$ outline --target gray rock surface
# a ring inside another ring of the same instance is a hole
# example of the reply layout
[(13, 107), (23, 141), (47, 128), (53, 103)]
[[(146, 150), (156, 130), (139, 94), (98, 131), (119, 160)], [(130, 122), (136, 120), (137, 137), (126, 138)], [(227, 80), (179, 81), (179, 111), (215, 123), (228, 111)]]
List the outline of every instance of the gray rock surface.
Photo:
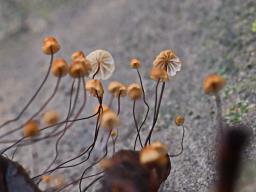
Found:
[[(29, 5), (25, 25), (30, 26), (26, 32), (19, 32), (11, 36), (2, 35), (0, 53), (0, 121), (14, 117), (19, 111), (38, 86), (46, 71), (49, 58), (41, 53), (41, 41), (45, 35), (55, 35), (59, 40), (62, 47), (61, 52), (56, 56), (68, 59), (73, 52), (81, 49), (88, 53), (98, 48), (107, 49), (113, 54), (116, 62), (116, 71), (112, 79), (130, 83), (137, 79), (136, 73), (128, 67), (131, 58), (136, 57), (142, 60), (144, 81), (149, 98), (153, 95), (154, 83), (148, 78), (148, 72), (155, 56), (162, 50), (168, 48), (174, 49), (183, 62), (182, 71), (169, 82), (166, 89), (158, 124), (153, 139), (159, 139), (169, 145), (170, 153), (178, 152), (181, 130), (175, 127), (173, 122), (175, 115), (182, 114), (186, 116), (186, 132), (183, 155), (172, 160), (173, 168), (168, 180), (163, 187), (163, 191), (192, 192), (206, 192), (214, 183), (214, 148), (216, 131), (214, 125), (214, 102), (212, 98), (204, 95), (202, 88), (202, 80), (207, 74), (215, 72), (221, 73), (227, 79), (227, 85), (221, 97), (225, 98), (223, 109), (226, 116), (232, 122), (239, 120), (252, 126), (254, 137), (256, 127), (255, 119), (256, 115), (255, 107), (256, 81), (256, 34), (251, 31), (252, 22), (256, 19), (256, 2), (252, 0), (182, 0), (108, 0), (93, 0), (71, 2), (62, 0), (51, 5), (50, 1), (40, 2)], [(77, 123), (74, 131), (68, 132), (61, 145), (61, 152), (60, 161), (78, 153), (81, 147), (86, 146), (91, 139), (93, 127), (91, 121), (87, 123)], [(53, 158), (54, 150), (54, 142), (46, 143), (41, 142), (33, 146), (39, 153), (38, 166), (43, 170)], [(51, 108), (58, 108), (64, 117), (69, 103), (67, 94), (72, 79), (66, 78), (56, 99), (51, 104)], [(51, 77), (49, 81), (26, 115), (27, 117), (37, 110), (50, 93), (55, 83), (55, 79)], [(132, 103), (125, 99), (122, 106), (124, 110), (122, 131), (127, 132), (134, 127), (131, 115)], [(28, 147), (18, 151), (15, 158), (25, 166), (31, 166), (30, 148)], [(256, 157), (255, 136), (250, 148), (244, 156), (252, 162), (248, 167), (254, 167), (254, 177), (256, 173), (255, 164)], [(242, 182), (245, 191), (252, 191), (256, 179), (245, 175), (248, 180)], [(119, 147), (129, 147), (133, 140), (129, 139), (122, 141)], [(63, 172), (67, 178), (77, 172), (79, 168)], [(93, 105), (89, 104), (88, 109), (84, 115), (89, 114)], [(151, 122), (150, 120), (142, 133), (146, 133)], [(243, 111), (235, 115), (231, 114), (233, 107), (235, 111)], [(246, 103), (245, 111), (238, 107)], [(18, 126), (22, 121), (9, 127)], [(137, 110), (142, 111), (142, 103)], [(151, 107), (154, 100), (150, 100)], [(11, 137), (18, 137), (21, 133)], [(0, 1), (2, 10), (3, 1)], [(37, 28), (33, 23), (39, 24)]]

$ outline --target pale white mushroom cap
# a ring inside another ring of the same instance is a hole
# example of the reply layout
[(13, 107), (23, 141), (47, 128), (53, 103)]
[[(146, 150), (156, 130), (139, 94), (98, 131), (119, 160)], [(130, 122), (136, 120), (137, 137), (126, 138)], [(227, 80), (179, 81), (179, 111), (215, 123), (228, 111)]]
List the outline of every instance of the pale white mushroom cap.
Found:
[(95, 76), (94, 78), (97, 79), (105, 80), (111, 77), (115, 69), (115, 65), (114, 60), (112, 56), (108, 51), (104, 50), (95, 50), (88, 55), (87, 58), (90, 62), (92, 67), (92, 70), (89, 76), (91, 78), (93, 78), (93, 76), (96, 72), (98, 69), (99, 66), (100, 68), (98, 72)]

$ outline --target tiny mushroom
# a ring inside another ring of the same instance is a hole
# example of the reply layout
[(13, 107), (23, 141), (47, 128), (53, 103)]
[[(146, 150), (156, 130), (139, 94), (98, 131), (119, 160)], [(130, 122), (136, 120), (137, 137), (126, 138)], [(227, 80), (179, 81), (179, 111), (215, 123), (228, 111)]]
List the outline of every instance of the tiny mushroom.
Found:
[(185, 120), (184, 116), (178, 115), (177, 115), (175, 119), (175, 124), (178, 126), (182, 126), (184, 124)]
[(133, 58), (130, 63), (130, 66), (134, 69), (136, 69), (140, 68), (141, 64), (140, 60), (139, 60), (135, 58)]
[(160, 68), (166, 71), (168, 75), (173, 76), (175, 76), (177, 72), (181, 70), (181, 62), (180, 60), (172, 50), (168, 49), (168, 50), (161, 51), (157, 57), (155, 59), (153, 63), (153, 66), (159, 68)]
[(89, 79), (86, 83), (86, 87), (85, 88), (92, 96), (97, 97), (103, 97), (104, 91), (102, 83), (101, 84), (100, 80), (92, 79), (90, 81)]
[(50, 125), (54, 125), (54, 124), (58, 123), (58, 122), (60, 118), (59, 114), (58, 112), (53, 110), (48, 110), (50, 111), (46, 111), (43, 116), (43, 123), (48, 126)]
[(167, 70), (161, 69), (163, 68), (152, 67), (151, 71), (150, 72), (150, 78), (156, 81), (157, 81), (159, 80), (165, 82), (163, 81), (168, 81), (169, 79), (168, 75), (166, 71)]
[(215, 94), (216, 94), (224, 87), (225, 83), (225, 79), (221, 76), (217, 74), (211, 74), (207, 76), (204, 80), (203, 85), (204, 91), (205, 93), (210, 95)]
[(131, 100), (137, 100), (141, 98), (142, 96), (142, 90), (139, 84), (135, 83), (131, 84), (128, 86), (127, 92), (128, 96)]
[(43, 43), (42, 50), (45, 54), (50, 55), (55, 53), (59, 51), (60, 50), (60, 46), (58, 42), (55, 37), (51, 36), (48, 36), (44, 38)]
[(62, 58), (58, 58), (54, 60), (52, 66), (51, 70), (53, 75), (57, 77), (61, 77), (65, 76), (68, 72), (69, 68), (68, 70), (68, 65), (66, 61)]
[(109, 92), (115, 97), (123, 97), (127, 95), (127, 86), (122, 83), (115, 81), (114, 81), (110, 83), (108, 87)]
[(95, 50), (87, 56), (87, 58), (91, 64), (92, 68), (92, 70), (90, 74), (90, 78), (97, 79), (105, 80), (111, 77), (115, 69), (115, 65), (114, 60), (112, 56), (108, 51), (104, 50)]
[(31, 120), (27, 123), (26, 124), (23, 129), (23, 133), (25, 137), (33, 137), (39, 134), (40, 130), (38, 124), (38, 122), (34, 120)]

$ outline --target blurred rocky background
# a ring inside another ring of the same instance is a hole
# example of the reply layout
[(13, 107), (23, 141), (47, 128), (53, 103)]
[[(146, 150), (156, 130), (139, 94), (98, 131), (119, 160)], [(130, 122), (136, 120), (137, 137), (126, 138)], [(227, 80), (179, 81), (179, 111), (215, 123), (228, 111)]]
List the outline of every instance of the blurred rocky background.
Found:
[[(154, 58), (161, 50), (168, 48), (174, 49), (183, 62), (182, 71), (168, 83), (154, 139), (160, 139), (168, 144), (171, 152), (178, 151), (181, 131), (175, 127), (173, 121), (176, 114), (185, 114), (187, 131), (185, 139), (184, 154), (180, 157), (172, 160), (173, 168), (168, 180), (163, 187), (163, 191), (192, 192), (204, 192), (213, 186), (215, 181), (213, 148), (215, 139), (214, 115), (214, 103), (212, 98), (205, 96), (202, 90), (202, 80), (207, 74), (216, 72), (224, 76), (227, 81), (227, 85), (222, 93), (226, 121), (233, 124), (242, 123), (248, 124), (252, 130), (252, 139), (251, 144), (245, 155), (245, 169), (238, 188), (239, 192), (253, 192), (256, 188), (256, 145), (255, 141), (256, 121), (256, 6), (255, 0), (130, 0), (78, 0), (74, 1), (62, 0), (0, 0), (0, 106), (1, 122), (15, 116), (37, 87), (47, 69), (48, 57), (41, 52), (41, 41), (45, 35), (54, 35), (59, 39), (62, 49), (58, 55), (69, 59), (71, 54), (77, 50), (82, 50), (88, 53), (99, 48), (108, 49), (113, 55), (116, 62), (116, 72), (112, 79), (116, 79), (130, 84), (136, 77), (136, 73), (129, 69), (129, 60), (135, 56), (142, 60), (146, 87), (148, 96), (153, 95), (153, 85), (148, 76), (148, 72)], [(83, 143), (87, 137), (81, 135), (83, 128), (79, 128), (77, 133), (73, 133), (72, 138), (65, 143), (67, 147), (62, 150), (68, 154), (76, 146)], [(53, 150), (47, 149), (43, 146), (37, 146), (42, 152), (41, 164), (53, 155)], [(29, 166), (29, 158), (20, 151), (16, 158)], [(50, 82), (40, 97), (44, 98), (52, 87)], [(54, 105), (63, 109), (63, 100), (59, 100)], [(122, 108), (131, 109), (131, 104), (127, 101)], [(128, 119), (129, 129), (133, 127), (132, 121)], [(123, 146), (129, 146), (129, 140), (123, 142)], [(40, 100), (37, 100), (39, 106)]]

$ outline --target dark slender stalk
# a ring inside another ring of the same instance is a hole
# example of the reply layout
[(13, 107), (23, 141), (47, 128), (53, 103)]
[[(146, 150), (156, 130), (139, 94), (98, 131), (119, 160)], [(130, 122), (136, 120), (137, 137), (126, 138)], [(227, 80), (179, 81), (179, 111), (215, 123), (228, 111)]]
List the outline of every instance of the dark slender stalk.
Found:
[(82, 183), (82, 179), (84, 176), (84, 175), (86, 172), (87, 171), (91, 168), (98, 164), (98, 163), (106, 157), (108, 153), (108, 148), (106, 143), (106, 145), (105, 152), (103, 156), (99, 159), (84, 170), (80, 179), (79, 184), (79, 191), (82, 192), (82, 185), (81, 187)]
[(150, 145), (151, 141), (150, 142), (151, 138), (151, 137), (155, 126), (158, 118), (160, 108), (162, 99), (165, 86), (165, 82), (163, 82), (162, 85), (160, 96), (157, 106), (155, 110), (156, 110), (156, 112), (154, 116), (155, 116), (153, 120), (153, 123), (149, 133), (147, 137), (144, 145), (146, 146), (149, 142)]
[(142, 89), (143, 97), (143, 101), (147, 108), (145, 117), (144, 118), (139, 128), (139, 131), (136, 136), (135, 143), (134, 145), (136, 146), (138, 137), (142, 128), (146, 121), (149, 113), (150, 108), (148, 102), (147, 104), (145, 92), (142, 80), (139, 70), (137, 68), (137, 73), (139, 77), (140, 83)]
[[(135, 126), (139, 140), (139, 142), (141, 146), (142, 147), (143, 147), (140, 135), (137, 121), (135, 113), (136, 100), (134, 100), (133, 105), (133, 117), (135, 125)], [(136, 147), (136, 142), (134, 145), (134, 151)]]
[[(33, 179), (40, 177), (45, 174), (54, 172), (55, 170), (65, 168), (71, 168), (79, 165), (87, 161), (88, 160), (97, 140), (98, 136), (99, 128), (100, 127), (99, 122), (102, 111), (103, 113), (102, 104), (102, 98), (98, 97), (98, 100), (100, 104), (100, 106), (96, 114), (89, 116), (90, 118), (95, 116), (98, 115), (96, 123), (95, 134), (93, 143), (83, 152), (77, 156), (68, 160), (64, 162), (52, 169), (48, 171), (43, 172), (43, 173), (32, 178)], [(89, 150), (89, 154), (86, 159), (76, 164), (66, 166), (62, 166), (77, 159), (81, 157), (87, 153)], [(97, 96), (99, 95), (96, 92)]]
[[(63, 133), (59, 136), (55, 144), (55, 156), (53, 160), (45, 170), (44, 172), (46, 172), (55, 162), (56, 161), (59, 154), (58, 149), (58, 145), (61, 139), (64, 135), (66, 131), (67, 126), (67, 122), (65, 125), (65, 127)], [(70, 97), (69, 105), (68, 109), (68, 113), (66, 119), (68, 120), (70, 116), (70, 112), (72, 111), (72, 99), (74, 87), (75, 79), (74, 79), (72, 83), (70, 94), (71, 94)], [(80, 89), (77, 89), (77, 93), (79, 90)]]
[(44, 110), (45, 108), (54, 97), (56, 94), (59, 87), (60, 82), (61, 78), (58, 78), (56, 85), (52, 94), (51, 95), (40, 108), (37, 112), (36, 112), (27, 120), (18, 127), (12, 130), (7, 132), (0, 136), (0, 139), (4, 138), (4, 137), (9, 135), (23, 128), (28, 122), (32, 120)]
[(119, 116), (120, 112), (120, 105), (121, 107), (120, 103), (121, 97), (121, 92), (118, 96), (118, 103), (117, 116)]
[(98, 66), (96, 72), (93, 74), (92, 79), (94, 79), (97, 74), (98, 73), (100, 69), (100, 65), (98, 63)]
[(48, 77), (50, 73), (53, 61), (54, 55), (52, 51), (50, 60), (50, 64), (49, 66), (46, 74), (44, 78), (39, 87), (34, 94), (29, 100), (28, 102), (18, 115), (13, 119), (8, 120), (0, 125), (0, 129), (5, 126), (20, 119), (20, 118), (27, 109), (31, 104), (37, 96), (45, 83), (48, 78)]
[(180, 156), (183, 152), (184, 147), (183, 147), (185, 132), (185, 127), (183, 126), (182, 125), (183, 131), (181, 143), (181, 151), (179, 153), (171, 155), (170, 153), (169, 157), (176, 157)]
[[(104, 177), (102, 176), (99, 177), (93, 180), (90, 184), (85, 187), (82, 191), (85, 192), (95, 183), (102, 178)], [(81, 190), (79, 191), (81, 192)]]

